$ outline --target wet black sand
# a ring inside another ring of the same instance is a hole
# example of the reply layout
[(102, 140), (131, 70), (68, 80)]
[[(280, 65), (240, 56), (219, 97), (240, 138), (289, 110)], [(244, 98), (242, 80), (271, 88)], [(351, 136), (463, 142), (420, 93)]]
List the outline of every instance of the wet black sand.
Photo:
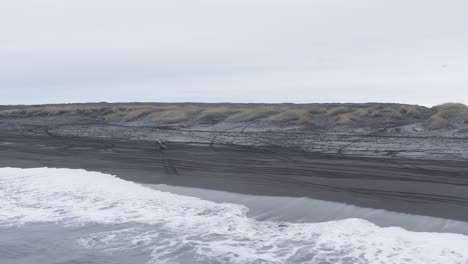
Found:
[(0, 130), (0, 167), (42, 167), (79, 168), (113, 174), (125, 179), (143, 183), (163, 184), (210, 189), (249, 194), (276, 196), (307, 197), (393, 211), (468, 221), (468, 162), (461, 160), (423, 160), (392, 158), (366, 158), (353, 156), (322, 154), (290, 150), (278, 147), (249, 147), (243, 146), (210, 144), (168, 143), (169, 149), (164, 151), (158, 150), (152, 142), (137, 142), (77, 137), (65, 137), (43, 134), (26, 134), (11, 130)]

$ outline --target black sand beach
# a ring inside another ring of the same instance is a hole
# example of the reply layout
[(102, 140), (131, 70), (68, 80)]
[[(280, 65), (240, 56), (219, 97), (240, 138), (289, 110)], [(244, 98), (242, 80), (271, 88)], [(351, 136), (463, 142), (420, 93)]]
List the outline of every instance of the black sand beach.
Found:
[(1, 128), (0, 133), (0, 167), (40, 167), (79, 168), (113, 174), (125, 179), (143, 183), (162, 184), (218, 190), (248, 194), (276, 196), (303, 197), (340, 202), (365, 207), (384, 209), (399, 212), (468, 221), (466, 209), (468, 205), (468, 162), (461, 160), (443, 160), (387, 158), (376, 158), (307, 152), (272, 146), (259, 147), (222, 144), (202, 144), (169, 142), (167, 150), (159, 150), (153, 141), (133, 141), (67, 136), (67, 137), (44, 133), (21, 133), (17, 130)]

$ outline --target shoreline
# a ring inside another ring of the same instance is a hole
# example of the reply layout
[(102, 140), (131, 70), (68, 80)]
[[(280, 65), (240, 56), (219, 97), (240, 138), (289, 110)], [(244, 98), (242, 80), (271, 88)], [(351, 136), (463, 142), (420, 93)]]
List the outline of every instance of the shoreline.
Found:
[(394, 212), (382, 209), (377, 209), (360, 207), (343, 203), (325, 201), (303, 197), (267, 196), (263, 196), (233, 193), (221, 191), (184, 187), (172, 186), (161, 184), (144, 184), (143, 186), (156, 190), (179, 195), (194, 197), (218, 203), (231, 203), (243, 205), (250, 209), (246, 215), (259, 221), (268, 221), (292, 223), (318, 223), (351, 219), (363, 219), (383, 228), (390, 227), (400, 227), (406, 230), (414, 232), (452, 233), (468, 235), (468, 222), (459, 221), (441, 218)]
[(0, 166), (26, 168), (39, 167), (78, 168), (112, 174), (124, 179), (146, 184), (159, 184), (215, 190), (246, 194), (273, 196), (302, 197), (349, 204), (362, 207), (463, 221), (468, 221), (468, 179), (465, 175), (468, 170), (466, 162), (454, 160), (425, 160), (390, 158), (373, 158), (287, 151), (282, 148), (227, 145), (197, 145), (185, 143), (169, 143), (169, 150), (161, 151), (155, 148), (154, 143), (126, 141), (92, 138), (51, 137), (43, 135), (23, 135), (10, 131), (0, 131), (3, 140), (0, 144)]

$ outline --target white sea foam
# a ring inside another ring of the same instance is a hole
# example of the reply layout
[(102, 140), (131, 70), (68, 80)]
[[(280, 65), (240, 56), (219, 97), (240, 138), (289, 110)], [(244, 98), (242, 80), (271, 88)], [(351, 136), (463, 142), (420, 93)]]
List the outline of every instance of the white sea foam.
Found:
[(140, 249), (151, 253), (153, 263), (419, 263), (423, 264), (436, 263), (468, 263), (468, 237), (457, 234), (427, 233), (410, 232), (398, 227), (382, 228), (364, 220), (356, 219), (318, 223), (299, 224), (257, 221), (246, 216), (247, 208), (241, 205), (216, 203), (195, 198), (158, 191), (102, 173), (79, 170), (40, 168), (33, 169), (0, 168), (0, 226), (20, 226), (26, 223), (43, 222), (55, 222), (65, 225), (76, 225), (99, 224), (106, 226), (105, 231), (88, 234), (79, 240), (82, 246), (109, 252)]

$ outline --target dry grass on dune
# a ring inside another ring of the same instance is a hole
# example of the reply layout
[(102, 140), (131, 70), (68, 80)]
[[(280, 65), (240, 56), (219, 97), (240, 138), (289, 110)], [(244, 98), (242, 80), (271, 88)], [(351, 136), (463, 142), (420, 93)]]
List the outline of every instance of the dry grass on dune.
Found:
[(142, 106), (143, 107), (134, 107), (130, 109), (131, 108), (123, 107), (113, 107), (108, 109), (110, 110), (106, 112), (103, 116), (105, 120), (110, 121), (121, 121), (126, 122), (134, 120), (143, 116), (149, 115), (152, 111), (152, 109), (151, 108)]
[(429, 122), (426, 126), (430, 129), (439, 129), (447, 127), (449, 125), (449, 121), (443, 117), (437, 114), (436, 114), (431, 117)]
[(159, 111), (155, 111), (148, 115), (148, 116), (144, 119), (153, 123), (160, 123), (164, 124), (181, 123), (189, 122), (202, 112), (202, 109), (194, 107), (176, 108), (178, 107), (168, 107)]
[(200, 124), (212, 124), (222, 122), (234, 123), (245, 122), (256, 122), (260, 124), (287, 125), (320, 126), (326, 127), (333, 126), (349, 126), (384, 125), (390, 122), (416, 122), (412, 119), (425, 121), (428, 128), (434, 129), (443, 128), (456, 123), (468, 123), (468, 107), (462, 104), (443, 104), (430, 109), (421, 106), (393, 104), (329, 105), (258, 105), (254, 106), (246, 105), (204, 105), (190, 104), (168, 105), (116, 105), (118, 104), (100, 106), (78, 105), (52, 106), (34, 106), (0, 111), (0, 117), (25, 117), (71, 115), (77, 115), (100, 119), (109, 122), (143, 122), (161, 125), (168, 124), (193, 125)]
[(332, 116), (337, 116), (343, 114), (347, 114), (355, 111), (356, 109), (349, 107), (335, 107), (327, 110), (327, 115)]
[[(373, 118), (385, 118), (395, 120), (397, 120), (409, 117), (413, 118), (417, 118), (418, 116), (418, 111), (415, 106), (403, 105), (399, 106), (388, 106), (384, 107), (382, 106), (378, 106), (370, 107), (368, 110), (368, 117)], [(407, 114), (411, 112), (415, 114), (411, 115)]]
[(422, 116), (422, 111), (423, 111), (422, 107), (413, 105), (401, 105), (399, 109), (399, 113), (404, 117), (417, 118), (421, 118)]
[(38, 106), (34, 107), (31, 107), (15, 109), (7, 110), (0, 111), (0, 115), (5, 117), (10, 116), (24, 117), (39, 116), (53, 116), (65, 114), (69, 114), (73, 113), (87, 115), (97, 114), (101, 112), (102, 108), (100, 107), (89, 107), (85, 108), (78, 106), (46, 106), (44, 107)]
[(286, 109), (268, 117), (262, 120), (266, 123), (279, 124), (285, 124), (306, 125), (316, 125), (313, 121), (314, 117), (310, 112), (304, 109)]
[(233, 108), (223, 107), (215, 107), (211, 108), (207, 108), (202, 110), (202, 111), (196, 119), (199, 123), (217, 123), (221, 122), (225, 120), (229, 117), (240, 112), (241, 110)]
[(314, 114), (318, 115), (327, 113), (327, 109), (323, 107), (313, 107), (307, 110), (310, 114)]
[(448, 103), (439, 105), (432, 108), (434, 114), (431, 117), (427, 125), (428, 128), (433, 129), (439, 129), (447, 127), (451, 125), (455, 126), (460, 123), (468, 123), (468, 106), (460, 103)]
[(226, 119), (227, 122), (250, 122), (255, 121), (264, 120), (274, 115), (278, 114), (282, 111), (281, 110), (272, 108), (270, 107), (263, 107), (265, 108), (260, 108), (248, 109), (244, 108), (239, 112), (233, 114)]
[(465, 105), (460, 103), (448, 103), (440, 105), (433, 107), (433, 109), (439, 114), (445, 117), (461, 116), (465, 116), (468, 112), (468, 106)]
[(115, 107), (107, 114), (103, 116), (106, 121), (115, 122), (129, 122), (141, 120), (142, 121), (148, 121), (156, 123), (170, 123), (183, 122), (189, 119), (194, 115), (200, 112), (202, 110), (192, 107), (163, 106), (162, 107), (148, 106), (131, 106), (129, 107)]
[(335, 118), (335, 123), (338, 125), (350, 125), (354, 123), (356, 121), (355, 116), (351, 113), (343, 113), (345, 114), (338, 115), (336, 119)]
[(423, 107), (410, 105), (390, 105), (386, 106), (380, 105), (354, 109), (349, 107), (340, 107), (331, 109), (327, 112), (329, 116), (334, 116), (335, 125), (359, 125), (377, 123), (377, 124), (382, 123), (409, 121), (412, 119), (418, 119), (422, 117), (424, 109)]

